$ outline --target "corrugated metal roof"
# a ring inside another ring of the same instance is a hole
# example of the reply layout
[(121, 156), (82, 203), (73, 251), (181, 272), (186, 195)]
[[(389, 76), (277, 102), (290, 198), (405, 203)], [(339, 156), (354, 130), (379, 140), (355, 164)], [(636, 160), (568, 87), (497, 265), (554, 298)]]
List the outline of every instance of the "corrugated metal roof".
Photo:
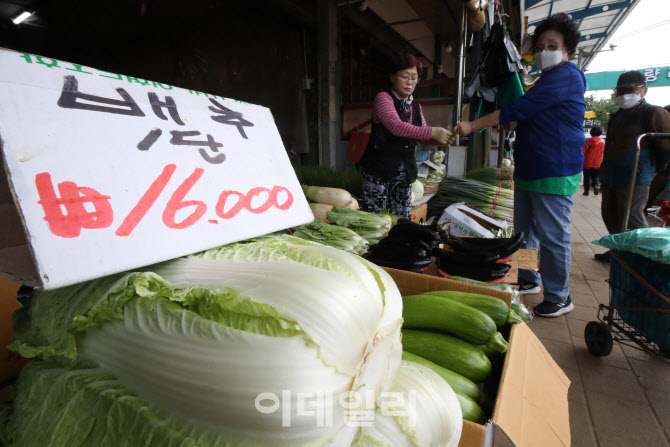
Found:
[[(606, 50), (605, 45), (616, 30), (640, 0), (525, 0), (525, 14), (528, 18), (528, 34), (533, 34), (534, 28), (543, 20), (553, 14), (561, 12), (569, 14), (578, 24), (581, 35), (581, 40), (578, 46), (578, 53), (582, 54), (581, 69), (585, 69), (600, 51)], [(574, 59), (579, 59), (577, 54)]]

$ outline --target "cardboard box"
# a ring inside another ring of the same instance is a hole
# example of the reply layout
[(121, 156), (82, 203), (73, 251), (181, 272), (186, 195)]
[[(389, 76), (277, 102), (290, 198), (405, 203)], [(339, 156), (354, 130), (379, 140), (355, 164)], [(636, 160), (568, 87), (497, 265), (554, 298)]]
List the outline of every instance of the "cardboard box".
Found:
[(437, 224), (446, 224), (445, 230), (455, 235), (464, 236), (493, 238), (495, 236), (492, 231), (497, 231), (507, 228), (507, 223), (492, 218), (484, 214), (464, 202), (460, 202), (451, 205), (444, 210)]
[(512, 299), (512, 294), (508, 292), (468, 283), (452, 280), (446, 278), (418, 273), (409, 272), (391, 268), (381, 267), (391, 275), (402, 296), (420, 294), (430, 291), (443, 290), (452, 290), (493, 296), (500, 299), (510, 306)]
[(518, 270), (521, 269), (538, 271), (537, 254), (537, 249), (521, 249), (514, 253), (512, 260), (510, 263), (510, 269), (506, 275), (504, 283), (510, 284), (514, 284), (518, 283)]
[[(570, 381), (553, 359), (546, 349), (525, 323), (512, 325), (509, 342), (509, 349), (505, 357), (498, 394), (495, 401), (492, 417), (484, 426), (464, 420), (463, 431), (459, 447), (482, 447), (486, 446), (513, 447), (541, 446), (546, 447), (565, 447), (570, 445), (571, 441), (568, 406), (568, 390)], [(507, 303), (511, 300), (511, 294), (483, 287), (426, 275), (384, 268), (393, 278), (402, 294), (414, 294), (437, 290), (452, 290), (485, 294), (505, 299), (505, 295), (509, 296)]]
[(411, 221), (417, 223), (423, 224), (423, 222), (425, 222), (427, 215), (427, 204), (425, 203), (414, 207), (412, 211)]
[[(21, 369), (28, 361), (17, 354), (7, 349), (7, 345), (13, 342), (13, 331), (12, 314), (20, 307), (17, 299), (17, 295), (20, 285), (12, 282), (0, 276), (0, 384), (15, 377)], [(0, 402), (3, 400), (0, 396)]]

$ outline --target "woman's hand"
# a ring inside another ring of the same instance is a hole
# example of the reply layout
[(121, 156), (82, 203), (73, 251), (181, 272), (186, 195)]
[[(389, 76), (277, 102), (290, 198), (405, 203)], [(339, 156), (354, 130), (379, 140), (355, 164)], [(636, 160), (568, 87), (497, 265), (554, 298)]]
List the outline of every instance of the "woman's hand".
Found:
[(447, 144), (451, 141), (453, 141), (453, 134), (445, 128), (439, 127), (433, 127), (432, 129), (430, 138), (438, 142), (443, 145)]
[(465, 136), (471, 133), (475, 130), (473, 124), (472, 126), (472, 122), (464, 121), (459, 122), (454, 129), (455, 133), (461, 136)]

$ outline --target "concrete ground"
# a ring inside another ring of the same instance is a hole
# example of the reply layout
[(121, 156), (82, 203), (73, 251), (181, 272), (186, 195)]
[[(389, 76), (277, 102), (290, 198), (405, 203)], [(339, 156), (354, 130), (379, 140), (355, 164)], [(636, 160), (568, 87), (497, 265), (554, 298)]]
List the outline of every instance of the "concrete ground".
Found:
[[(575, 195), (571, 226), (572, 238), (572, 262), (570, 272), (570, 291), (575, 308), (571, 313), (552, 319), (535, 318), (529, 325), (572, 382), (569, 391), (569, 406), (572, 437), (572, 446), (670, 447), (670, 362), (615, 342), (611, 355), (604, 357), (596, 357), (590, 354), (585, 344), (584, 329), (587, 323), (596, 320), (598, 303), (608, 304), (609, 300), (609, 265), (595, 260), (593, 255), (606, 249), (591, 245), (592, 241), (608, 234), (600, 216), (600, 196), (583, 196), (581, 190)], [(535, 305), (542, 301), (542, 295), (525, 295), (526, 304)]]

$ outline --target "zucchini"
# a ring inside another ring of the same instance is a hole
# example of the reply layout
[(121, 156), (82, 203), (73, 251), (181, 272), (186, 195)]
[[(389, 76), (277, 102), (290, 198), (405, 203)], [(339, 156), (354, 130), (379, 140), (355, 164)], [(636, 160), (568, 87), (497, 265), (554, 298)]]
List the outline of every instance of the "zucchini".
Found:
[(410, 328), (436, 330), (448, 333), (475, 345), (484, 345), (493, 350), (503, 352), (507, 351), (507, 343), (497, 331), (496, 324), (488, 315), (474, 308), (442, 296), (427, 294), (422, 295), (411, 295), (403, 297), (403, 311), (404, 327)]
[(445, 334), (407, 329), (402, 329), (402, 336), (403, 350), (417, 355), (465, 377), (475, 383), (483, 381), (491, 372), (491, 363), (487, 356), (478, 348), (462, 340)]
[(474, 400), (469, 397), (456, 393), (462, 412), (463, 419), (482, 425), (486, 422), (487, 418), (485, 414), (481, 408)]
[(480, 390), (478, 386), (470, 380), (458, 374), (410, 352), (403, 351), (402, 358), (403, 360), (410, 361), (420, 364), (432, 370), (442, 377), (451, 387), (455, 392), (476, 401), (480, 400)]
[(511, 309), (518, 317), (524, 321), (531, 321), (533, 317), (532, 313), (531, 312), (527, 307), (520, 303), (512, 303), (511, 308)]
[(485, 345), (477, 345), (478, 348), (481, 349), (484, 354), (491, 360), (497, 359), (502, 353), (496, 351), (490, 348), (489, 346)]
[(494, 404), (493, 405), (494, 400), (489, 390), (484, 386), (480, 393), (480, 398), (476, 402), (479, 406), (484, 412), (486, 414), (492, 414), (493, 410)]
[(493, 319), (498, 329), (507, 324), (515, 324), (524, 321), (499, 298), (479, 294), (454, 291), (434, 291), (427, 294), (433, 295), (442, 296), (474, 308), (484, 313)]

